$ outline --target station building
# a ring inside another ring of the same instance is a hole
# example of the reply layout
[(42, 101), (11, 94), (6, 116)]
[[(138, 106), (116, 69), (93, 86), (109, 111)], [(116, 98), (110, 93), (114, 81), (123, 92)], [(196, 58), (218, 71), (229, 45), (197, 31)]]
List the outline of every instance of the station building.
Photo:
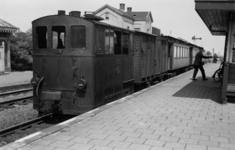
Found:
[(6, 72), (11, 72), (11, 66), (10, 49), (10, 40), (9, 38), (11, 34), (17, 30), (17, 27), (16, 27), (5, 21), (1, 19), (0, 20), (0, 74), (2, 74)]
[(95, 15), (103, 18), (104, 20), (100, 21), (103, 22), (116, 26), (129, 29), (131, 30), (135, 30), (148, 33), (153, 33), (152, 25), (153, 21), (153, 19), (152, 15), (150, 11), (132, 11), (132, 7), (128, 7), (126, 12), (125, 9), (125, 4), (121, 3), (119, 9), (113, 7), (107, 4), (92, 13)]
[(223, 76), (222, 89), (221, 98), (223, 103), (226, 103), (229, 98), (230, 100), (230, 98), (234, 100), (235, 96), (235, 0), (195, 0), (195, 9), (207, 27), (210, 31), (212, 35), (219, 36), (224, 36), (226, 37), (224, 51), (224, 65)]

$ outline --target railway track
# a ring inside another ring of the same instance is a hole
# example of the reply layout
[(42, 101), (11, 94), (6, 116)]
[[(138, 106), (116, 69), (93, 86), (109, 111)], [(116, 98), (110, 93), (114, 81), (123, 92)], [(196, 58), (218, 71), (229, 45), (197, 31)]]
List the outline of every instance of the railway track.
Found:
[[(27, 94), (32, 91), (32, 88), (26, 88), (24, 89), (19, 90), (4, 92), (5, 93), (0, 93), (0, 111), (1, 111), (8, 108), (13, 108), (17, 105), (27, 105), (28, 103), (32, 103), (32, 95)], [(25, 95), (20, 95), (20, 94), (24, 94)]]
[(32, 91), (32, 88), (28, 88), (24, 89), (12, 91), (0, 93), (1, 98), (2, 97), (5, 96), (14, 95), (12, 94), (17, 94), (21, 93), (28, 92)]
[(26, 104), (34, 102), (32, 100), (33, 96), (25, 96), (23, 97), (17, 98), (9, 100), (8, 100), (1, 102), (0, 103), (0, 111), (1, 111), (8, 108), (13, 108), (17, 105), (28, 105)]
[(7, 144), (15, 141), (28, 135), (52, 126), (54, 125), (62, 122), (73, 117), (74, 116), (58, 116), (54, 115), (51, 113), (44, 115), (35, 119), (22, 123), (8, 128), (3, 130), (0, 130), (0, 147)]
[(12, 142), (25, 136), (29, 134), (50, 126), (52, 125), (46, 124), (45, 125), (45, 120), (51, 117), (52, 115), (53, 114), (49, 114), (42, 116), (33, 120), (28, 121), (2, 130), (0, 132), (0, 143), (5, 144)]

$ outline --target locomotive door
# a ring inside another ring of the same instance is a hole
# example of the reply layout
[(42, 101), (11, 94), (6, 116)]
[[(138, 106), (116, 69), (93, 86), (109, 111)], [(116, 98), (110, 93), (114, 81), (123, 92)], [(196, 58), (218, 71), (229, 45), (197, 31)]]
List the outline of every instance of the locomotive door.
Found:
[(4, 72), (5, 70), (5, 53), (4, 48), (4, 42), (2, 42), (3, 44), (1, 45), (0, 46), (0, 72)]
[[(73, 70), (71, 69), (74, 62), (74, 58), (72, 57), (68, 57), (69, 52), (70, 54), (70, 49), (67, 48), (65, 44), (66, 44), (66, 37), (65, 39), (66, 27), (64, 26), (52, 26), (50, 31), (48, 28), (44, 26), (38, 26), (37, 28), (36, 26), (37, 42), (37, 46), (38, 50), (34, 52), (34, 61), (37, 63), (34, 63), (34, 68), (38, 70), (37, 71), (41, 72), (40, 76), (44, 77), (43, 85), (42, 88), (45, 89), (52, 89), (50, 90), (57, 89), (69, 89), (67, 90), (73, 89), (72, 84), (72, 78), (68, 78), (67, 76), (72, 73)], [(48, 45), (49, 45), (48, 37), (51, 38), (50, 48)], [(47, 36), (50, 35), (52, 36)]]

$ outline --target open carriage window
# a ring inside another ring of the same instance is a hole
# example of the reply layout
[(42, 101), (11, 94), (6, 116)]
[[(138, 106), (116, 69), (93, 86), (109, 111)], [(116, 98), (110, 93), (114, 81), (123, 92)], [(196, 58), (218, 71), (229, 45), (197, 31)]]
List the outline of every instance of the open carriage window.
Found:
[(85, 49), (86, 47), (86, 27), (84, 26), (72, 26), (71, 29), (71, 48), (81, 48)]
[(114, 34), (114, 51), (115, 55), (121, 55), (122, 54), (121, 51), (121, 34), (123, 34), (119, 31), (115, 31)]
[(53, 26), (52, 29), (52, 48), (55, 49), (61, 49), (65, 48), (65, 26)]
[(48, 31), (47, 33), (47, 27), (45, 26), (40, 26), (36, 27), (36, 39), (37, 37), (36, 42), (37, 48), (47, 48), (47, 42), (48, 34), (47, 36)]
[(104, 46), (105, 48), (104, 43), (105, 43), (104, 40), (104, 34), (105, 36), (104, 32), (104, 28), (98, 27), (96, 29), (96, 50), (97, 54), (104, 54)]
[(127, 33), (123, 33), (122, 38), (122, 47), (123, 55), (128, 55), (129, 53), (129, 42), (130, 38), (129, 40), (129, 34)]

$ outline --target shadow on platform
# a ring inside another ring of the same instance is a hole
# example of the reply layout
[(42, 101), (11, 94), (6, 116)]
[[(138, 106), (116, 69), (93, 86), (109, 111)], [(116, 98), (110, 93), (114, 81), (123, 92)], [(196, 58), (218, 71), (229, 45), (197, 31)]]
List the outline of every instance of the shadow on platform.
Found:
[(198, 77), (196, 81), (192, 81), (174, 94), (172, 95), (175, 97), (188, 98), (205, 99), (211, 100), (217, 103), (221, 104), (221, 89), (220, 84), (222, 83), (217, 83), (213, 81), (213, 78), (207, 78), (210, 80), (204, 81), (203, 81), (201, 77)]

